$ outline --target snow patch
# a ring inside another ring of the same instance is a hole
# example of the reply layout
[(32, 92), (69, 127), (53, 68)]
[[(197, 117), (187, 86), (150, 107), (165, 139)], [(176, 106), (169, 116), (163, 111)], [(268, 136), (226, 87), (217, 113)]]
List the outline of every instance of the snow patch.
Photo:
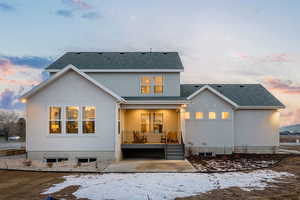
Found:
[(215, 189), (222, 189), (236, 186), (244, 190), (261, 189), (265, 188), (269, 182), (275, 182), (275, 179), (294, 175), (284, 172), (277, 172), (270, 170), (258, 170), (253, 172), (247, 173), (238, 172), (218, 174), (218, 173), (207, 174), (189, 173), (169, 173), (165, 174), (155, 173), (119, 174), (88, 175), (72, 176), (65, 176), (65, 181), (54, 185), (42, 194), (49, 194), (57, 192), (69, 186), (75, 185), (79, 185), (80, 187), (77, 191), (72, 194), (79, 198), (85, 198), (97, 200), (106, 199), (125, 200), (129, 199), (134, 200), (146, 200), (150, 199), (161, 200), (159, 199), (170, 200), (179, 197), (184, 197), (206, 192)]

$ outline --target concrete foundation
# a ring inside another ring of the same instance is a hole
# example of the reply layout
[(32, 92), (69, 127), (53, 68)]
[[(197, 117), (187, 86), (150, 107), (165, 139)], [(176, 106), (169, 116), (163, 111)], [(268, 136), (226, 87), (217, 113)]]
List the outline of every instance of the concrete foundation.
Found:
[(28, 155), (28, 159), (35, 160), (44, 160), (48, 158), (67, 158), (71, 161), (77, 161), (78, 158), (97, 158), (98, 161), (111, 161), (115, 160), (115, 152), (113, 151), (92, 151), (94, 152), (84, 151), (65, 152), (57, 151), (47, 151), (49, 152), (41, 151), (28, 151), (27, 154)]

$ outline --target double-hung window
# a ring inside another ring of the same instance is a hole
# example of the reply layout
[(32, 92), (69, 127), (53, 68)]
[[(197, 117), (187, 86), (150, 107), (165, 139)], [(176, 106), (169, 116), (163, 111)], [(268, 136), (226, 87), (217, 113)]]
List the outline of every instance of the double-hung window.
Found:
[(161, 76), (155, 76), (154, 79), (154, 93), (157, 94), (162, 94), (163, 92), (164, 85), (163, 84), (163, 77)]
[(141, 79), (141, 94), (150, 94), (151, 92), (151, 78), (148, 76), (143, 76)]
[(62, 115), (61, 110), (62, 112), (61, 107), (60, 107), (53, 106), (49, 107), (49, 133), (52, 134), (61, 134), (62, 132), (62, 128), (61, 117)]
[(82, 108), (82, 128), (83, 134), (94, 134), (95, 132), (95, 128), (96, 110), (94, 106), (85, 106), (83, 107)]
[(79, 107), (75, 106), (67, 106), (66, 109), (66, 133), (69, 134), (78, 134), (78, 127), (79, 115)]

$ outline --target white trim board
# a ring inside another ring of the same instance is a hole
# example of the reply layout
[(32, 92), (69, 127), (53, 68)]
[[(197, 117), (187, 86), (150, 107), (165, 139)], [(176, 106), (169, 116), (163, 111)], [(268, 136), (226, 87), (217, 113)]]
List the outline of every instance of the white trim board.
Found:
[(95, 85), (99, 88), (101, 89), (118, 100), (122, 102), (126, 102), (123, 98), (118, 95), (92, 78), (83, 72), (81, 71), (73, 65), (69, 64), (57, 73), (51, 77), (47, 80), (41, 83), (29, 91), (22, 95), (19, 99), (26, 99), (33, 95), (45, 87), (49, 84), (65, 74), (67, 72), (70, 70), (72, 70), (81, 76)]
[[(80, 71), (85, 72), (129, 72), (127, 73), (134, 72), (182, 72), (185, 70), (181, 69), (80, 69)], [(62, 70), (60, 69), (45, 69), (45, 71), (50, 72), (58, 72)]]

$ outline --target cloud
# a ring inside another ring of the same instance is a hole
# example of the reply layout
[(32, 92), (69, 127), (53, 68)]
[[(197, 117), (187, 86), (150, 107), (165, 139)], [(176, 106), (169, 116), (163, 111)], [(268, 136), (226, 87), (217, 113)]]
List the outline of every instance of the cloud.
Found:
[(300, 122), (300, 109), (296, 109), (296, 110), (288, 112), (283, 112), (281, 113), (281, 117), (282, 125), (286, 125), (299, 124)]
[(11, 11), (15, 10), (15, 8), (8, 4), (2, 3), (0, 3), (0, 10), (5, 11)]
[(73, 12), (70, 10), (58, 10), (57, 9), (56, 14), (63, 17), (69, 18), (73, 17)]
[(101, 17), (98, 12), (89, 12), (84, 14), (80, 17), (87, 19), (96, 19)]
[(75, 8), (84, 9), (88, 9), (92, 8), (91, 5), (90, 5), (84, 1), (82, 0), (62, 0), (62, 2), (68, 5), (70, 5), (74, 7)]
[(249, 55), (245, 53), (236, 53), (231, 57), (237, 58), (243, 61), (250, 61), (256, 63), (284, 63), (291, 62), (293, 61), (291, 57), (293, 56), (286, 54), (288, 53), (278, 53), (267, 55), (261, 56), (257, 56)]
[(0, 94), (0, 109), (11, 110), (20, 110), (24, 108), (24, 105), (18, 101), (18, 99), (19, 95), (14, 92), (14, 91), (7, 88), (2, 92)]
[(1, 58), (4, 59), (9, 60), (12, 64), (17, 65), (25, 65), (30, 66), (36, 68), (43, 68), (49, 64), (51, 63), (51, 59), (42, 57), (32, 56), (14, 57), (16, 56), (0, 56), (0, 66), (1, 64)]
[(271, 77), (268, 77), (264, 78), (262, 82), (263, 82), (268, 89), (282, 93), (289, 94), (300, 94), (300, 85), (296, 85), (290, 80), (281, 80), (277, 78)]

